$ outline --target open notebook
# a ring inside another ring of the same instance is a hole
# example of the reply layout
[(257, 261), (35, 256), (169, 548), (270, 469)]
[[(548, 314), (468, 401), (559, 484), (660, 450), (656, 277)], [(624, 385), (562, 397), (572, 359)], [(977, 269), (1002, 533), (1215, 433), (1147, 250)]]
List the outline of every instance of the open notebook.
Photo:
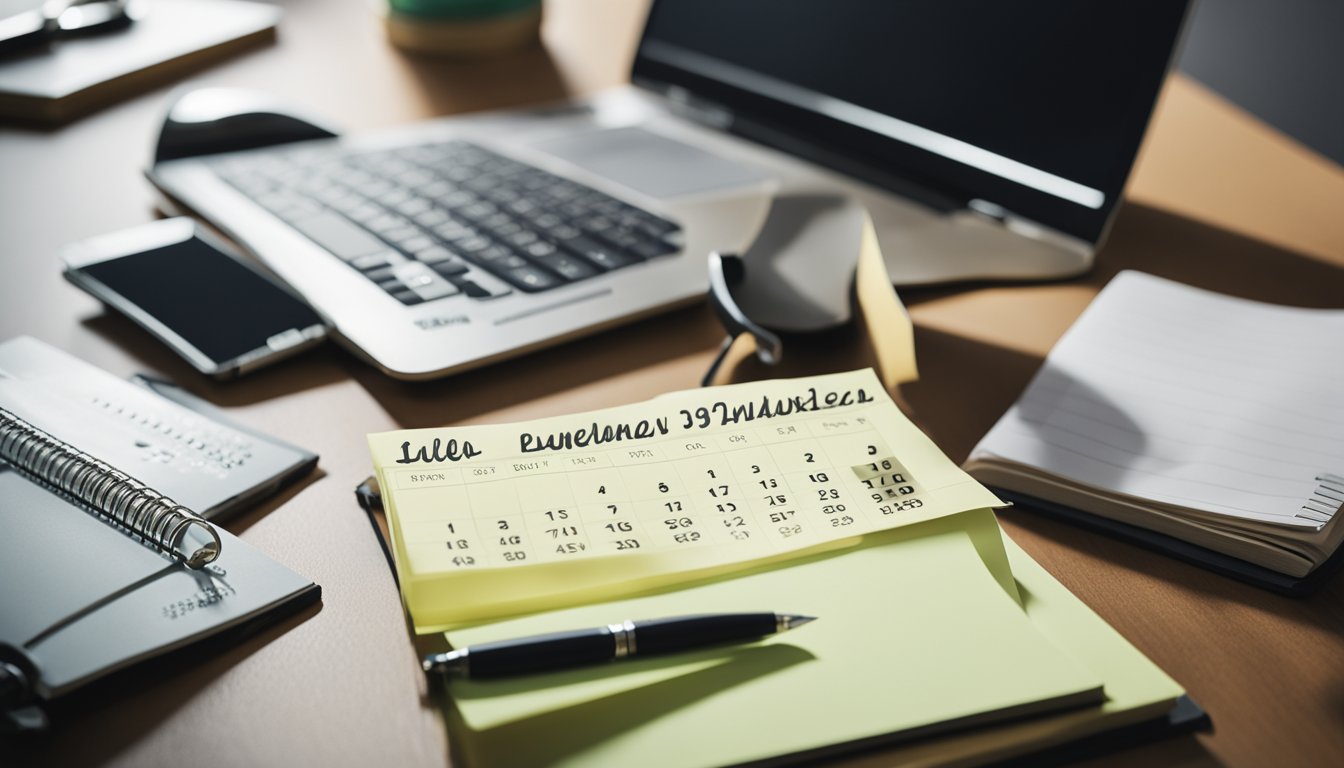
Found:
[[(1171, 550), (1183, 542), (1248, 563), (1262, 570), (1239, 569), (1222, 559), (1223, 571), (1286, 588), (1315, 571), (1339, 549), (1344, 529), (1337, 519), (1344, 494), (1344, 311), (1289, 308), (1220, 295), (1141, 273), (1124, 271), (1111, 282), (1054, 348), (1026, 391), (972, 452), (965, 468), (986, 485), (1042, 501), (1055, 509), (1074, 509), (1167, 537)], [(1200, 561), (1198, 550), (1188, 547), (1181, 552)]]

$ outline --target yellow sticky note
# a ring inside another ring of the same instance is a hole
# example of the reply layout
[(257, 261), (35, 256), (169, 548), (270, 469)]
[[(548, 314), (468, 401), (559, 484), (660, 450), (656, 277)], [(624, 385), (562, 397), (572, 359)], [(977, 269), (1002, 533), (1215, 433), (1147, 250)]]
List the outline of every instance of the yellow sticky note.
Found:
[(953, 463), (898, 410), (871, 369), (840, 374), (692, 390), (633, 405), (519, 424), (401, 431), (368, 436), (383, 495), (403, 595), (418, 631), (632, 594), (809, 553), (851, 546), (863, 535), (1001, 503)]

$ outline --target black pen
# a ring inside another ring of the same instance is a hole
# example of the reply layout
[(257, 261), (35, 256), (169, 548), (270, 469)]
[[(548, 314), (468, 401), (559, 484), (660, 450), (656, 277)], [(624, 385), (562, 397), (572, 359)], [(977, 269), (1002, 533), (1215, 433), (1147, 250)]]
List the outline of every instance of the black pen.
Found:
[(678, 652), (715, 644), (740, 642), (786, 631), (811, 621), (816, 617), (771, 613), (734, 613), (693, 615), (649, 620), (631, 621), (594, 628), (553, 633), (473, 645), (446, 653), (429, 655), (421, 662), (425, 671), (479, 679), (527, 674), (659, 654)]

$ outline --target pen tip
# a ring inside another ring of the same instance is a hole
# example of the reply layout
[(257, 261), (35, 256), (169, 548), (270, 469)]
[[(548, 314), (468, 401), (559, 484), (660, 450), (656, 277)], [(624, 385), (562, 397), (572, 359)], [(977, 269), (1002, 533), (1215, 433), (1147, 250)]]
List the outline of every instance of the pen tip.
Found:
[(778, 615), (779, 631), (787, 631), (798, 627), (815, 620), (817, 617), (800, 615), (786, 615)]

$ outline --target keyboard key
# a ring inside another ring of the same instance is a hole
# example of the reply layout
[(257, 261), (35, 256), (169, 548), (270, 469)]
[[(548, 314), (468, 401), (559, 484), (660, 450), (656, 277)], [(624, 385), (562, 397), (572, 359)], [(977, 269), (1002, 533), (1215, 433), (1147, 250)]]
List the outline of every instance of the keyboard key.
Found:
[(499, 279), (479, 271), (474, 271), (465, 276), (455, 276), (448, 278), (462, 290), (464, 294), (473, 299), (486, 299), (497, 298), (509, 295), (513, 292), (512, 288)]
[(449, 215), (440, 209), (434, 208), (413, 216), (414, 221), (422, 227), (432, 228), (450, 221)]
[(405, 219), (399, 216), (388, 214), (382, 214), (363, 224), (371, 231), (380, 234), (405, 226), (407, 223)]
[(577, 222), (579, 227), (589, 232), (600, 233), (611, 229), (615, 226), (614, 222), (607, 218), (602, 216), (595, 216), (581, 219)]
[(379, 179), (359, 185), (359, 189), (361, 193), (371, 198), (376, 198), (391, 191), (394, 187), (389, 182)]
[(492, 264), (512, 256), (517, 256), (513, 251), (499, 244), (492, 244), (472, 255), (472, 259), (479, 263), (487, 263)]
[(491, 296), (488, 290), (487, 290), (474, 281), (469, 280), (465, 280), (457, 284), (469, 298), (488, 298)]
[(509, 203), (507, 207), (514, 213), (523, 216), (527, 215), (538, 210), (537, 206), (528, 199), (524, 197)]
[(397, 228), (379, 232), (382, 237), (390, 242), (397, 243), (422, 236), (421, 230), (413, 225), (408, 223)]
[(510, 220), (495, 226), (489, 226), (490, 231), (497, 237), (509, 237), (517, 234), (523, 231), (522, 226)]
[(482, 237), (476, 236), (459, 240), (455, 243), (458, 248), (465, 253), (470, 254), (479, 253), (492, 245), (491, 241)]
[(474, 221), (478, 221), (490, 216), (498, 211), (497, 207), (491, 203), (482, 201), (461, 208), (458, 213), (468, 220)]
[(516, 247), (523, 248), (537, 241), (538, 237), (535, 233), (528, 230), (522, 230), (503, 237), (504, 241)]
[(379, 207), (370, 203), (364, 203), (344, 212), (348, 217), (368, 228), (369, 223), (380, 218), (384, 215), (383, 210)]
[(385, 265), (365, 271), (365, 276), (377, 283), (382, 283), (396, 280), (396, 276), (392, 266), (384, 264)]
[(459, 294), (462, 290), (444, 278), (438, 278), (432, 281), (424, 282), (417, 286), (412, 286), (411, 290), (424, 301), (431, 301)]
[(661, 238), (680, 229), (678, 225), (672, 222), (639, 210), (636, 217), (636, 226)]
[(598, 270), (592, 266), (576, 257), (556, 252), (536, 259), (537, 261), (566, 279), (570, 281), (580, 280), (598, 274)]
[(431, 210), (431, 202), (421, 197), (412, 197), (394, 207), (401, 214), (405, 216), (412, 217)]
[(619, 251), (612, 247), (584, 237), (576, 237), (564, 242), (564, 246), (568, 249), (573, 251), (604, 270), (612, 270), (637, 262), (638, 258)]
[(662, 240), (647, 240), (639, 243), (632, 247), (632, 251), (637, 255), (643, 258), (648, 259), (655, 258), (659, 256), (680, 251), (680, 247)]
[(455, 259), (451, 261), (444, 261), (432, 263), (431, 268), (439, 274), (445, 277), (450, 277), (465, 274), (470, 271), (470, 267), (464, 262)]
[(396, 242), (402, 250), (408, 253), (414, 254), (420, 251), (434, 246), (434, 241), (430, 238), (417, 231), (416, 235)]
[(529, 292), (541, 291), (680, 250), (677, 224), (577, 183), (460, 140), (353, 153), (335, 148), (326, 151), (280, 150), (211, 164), (220, 177), (359, 270), (407, 305), (458, 293), (479, 299), (510, 294), (516, 287)]
[(411, 194), (407, 191), (399, 187), (393, 187), (393, 188), (375, 198), (377, 202), (387, 207), (392, 208), (411, 199)]
[(391, 251), (384, 250), (374, 254), (368, 254), (349, 261), (351, 266), (358, 270), (366, 272), (393, 265), (407, 261), (402, 255)]
[(496, 212), (480, 220), (477, 224), (493, 231), (507, 225), (518, 226), (512, 217), (502, 212)]
[(532, 224), (541, 229), (548, 230), (563, 224), (564, 220), (554, 214), (548, 213), (540, 213), (531, 218)]
[(562, 242), (581, 237), (582, 233), (576, 228), (572, 226), (563, 224), (547, 230), (547, 234), (553, 238)]
[(470, 227), (466, 226), (459, 222), (453, 220), (433, 228), (434, 233), (444, 240), (451, 242), (476, 236), (476, 232)]
[(457, 255), (445, 247), (438, 245), (431, 245), (413, 253), (414, 257), (419, 261), (423, 263), (432, 264), (457, 261), (462, 261)]
[(503, 273), (504, 278), (525, 291), (534, 292), (545, 290), (560, 285), (561, 281), (555, 276), (536, 267), (528, 265), (508, 270)]
[(395, 181), (400, 184), (406, 187), (414, 188), (430, 184), (436, 180), (434, 176), (418, 168), (413, 169), (396, 177)]
[(627, 229), (611, 229), (601, 234), (602, 239), (612, 243), (623, 250), (628, 250), (644, 240), (632, 231)]
[(558, 250), (556, 246), (546, 241), (538, 241), (530, 244), (524, 248), (524, 253), (529, 257), (535, 259), (540, 259), (555, 254)]
[(420, 194), (429, 199), (434, 200), (439, 200), (454, 191), (455, 187), (451, 184), (442, 180), (437, 180), (418, 189)]
[(507, 248), (498, 245), (494, 245), (471, 256), (471, 260), (496, 272), (500, 272), (530, 265), (529, 261), (522, 256)]
[(420, 285), (430, 283), (436, 280), (437, 276), (427, 266), (419, 262), (409, 261), (393, 267), (395, 276), (409, 288), (413, 290)]

